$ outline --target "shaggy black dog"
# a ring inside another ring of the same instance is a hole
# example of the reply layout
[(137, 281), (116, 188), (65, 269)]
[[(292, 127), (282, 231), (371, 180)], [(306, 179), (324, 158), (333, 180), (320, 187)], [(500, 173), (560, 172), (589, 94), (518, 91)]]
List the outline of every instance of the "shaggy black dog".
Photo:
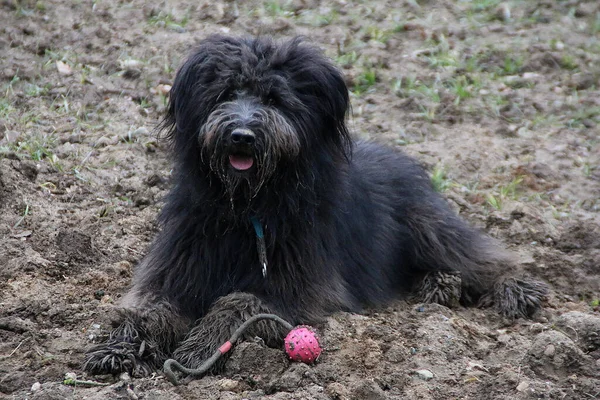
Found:
[[(268, 38), (241, 38), (213, 36), (204, 40), (179, 70), (170, 94), (170, 105), (164, 123), (172, 141), (175, 164), (172, 189), (160, 218), (161, 230), (150, 251), (137, 268), (133, 286), (125, 298), (122, 319), (107, 341), (88, 351), (84, 369), (92, 373), (118, 373), (126, 370), (137, 375), (149, 374), (170, 356), (189, 367), (197, 367), (245, 320), (255, 313), (273, 312), (294, 323), (310, 323), (338, 310), (357, 311), (383, 304), (402, 295), (447, 305), (478, 304), (495, 307), (509, 318), (530, 316), (540, 305), (545, 285), (513, 278), (512, 260), (494, 242), (456, 217), (443, 198), (432, 189), (428, 175), (414, 160), (395, 150), (367, 142), (353, 142), (345, 124), (350, 101), (343, 76), (319, 50), (300, 39), (278, 43)], [(271, 346), (282, 342), (283, 332), (274, 323), (260, 322), (247, 336), (260, 336)]]

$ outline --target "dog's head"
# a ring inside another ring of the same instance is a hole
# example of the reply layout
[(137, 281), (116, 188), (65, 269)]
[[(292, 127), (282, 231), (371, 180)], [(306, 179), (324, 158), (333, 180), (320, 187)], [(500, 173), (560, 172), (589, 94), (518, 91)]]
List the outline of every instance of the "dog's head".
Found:
[(345, 123), (345, 117), (349, 106), (348, 91), (341, 74), (317, 48), (298, 38), (280, 44), (267, 37), (239, 38), (216, 35), (203, 40), (179, 70), (170, 93), (168, 112), (163, 125), (169, 129), (178, 161), (184, 164), (186, 170), (201, 169), (216, 174), (232, 192), (243, 182), (247, 182), (254, 193), (280, 168), (293, 169), (324, 151), (332, 158), (347, 156), (350, 140)]

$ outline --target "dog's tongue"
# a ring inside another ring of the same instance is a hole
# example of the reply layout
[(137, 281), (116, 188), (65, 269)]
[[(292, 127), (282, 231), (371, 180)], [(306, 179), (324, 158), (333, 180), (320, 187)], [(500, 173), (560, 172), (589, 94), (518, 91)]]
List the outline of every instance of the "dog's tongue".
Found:
[(236, 155), (230, 155), (229, 157), (230, 165), (237, 170), (244, 171), (242, 170), (247, 170), (252, 167), (253, 163), (253, 158), (248, 156)]

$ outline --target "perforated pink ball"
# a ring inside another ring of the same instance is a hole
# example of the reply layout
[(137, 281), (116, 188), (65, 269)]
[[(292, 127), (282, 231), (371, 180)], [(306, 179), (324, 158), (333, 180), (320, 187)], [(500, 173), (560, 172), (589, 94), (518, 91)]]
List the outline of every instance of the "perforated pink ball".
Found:
[(285, 349), (290, 359), (308, 364), (313, 363), (320, 355), (322, 351), (319, 343), (319, 339), (312, 327), (304, 325), (302, 326), (298, 326), (291, 330), (285, 339)]

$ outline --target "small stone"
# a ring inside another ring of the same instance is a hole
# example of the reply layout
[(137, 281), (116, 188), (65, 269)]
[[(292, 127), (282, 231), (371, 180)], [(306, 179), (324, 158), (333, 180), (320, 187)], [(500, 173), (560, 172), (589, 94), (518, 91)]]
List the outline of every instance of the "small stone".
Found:
[(354, 387), (349, 397), (353, 399), (358, 399), (381, 400), (385, 400), (387, 397), (384, 391), (380, 388), (378, 384), (373, 381), (369, 380), (364, 380), (357, 383)]
[(72, 68), (67, 64), (59, 60), (57, 61), (56, 62), (56, 67), (58, 71), (60, 74), (68, 76), (73, 74)]
[(41, 389), (41, 384), (40, 382), (36, 382), (32, 385), (31, 390), (31, 392), (35, 392)]
[(129, 398), (129, 399), (134, 400), (138, 400), (139, 398), (135, 392), (129, 387), (128, 387), (126, 391)]
[(105, 136), (103, 136), (98, 139), (95, 144), (95, 147), (105, 147), (114, 144), (112, 140), (109, 138)]
[(120, 63), (121, 68), (125, 70), (128, 69), (133, 69), (141, 67), (143, 63), (139, 60), (133, 59), (127, 59), (125, 60), (121, 60)]
[(328, 396), (335, 400), (344, 400), (349, 398), (349, 391), (342, 383), (334, 382), (326, 386), (325, 392)]
[(157, 93), (164, 96), (168, 95), (171, 89), (171, 85), (165, 84), (159, 84), (156, 88)]
[(526, 381), (521, 381), (516, 388), (516, 390), (520, 392), (524, 392), (529, 389), (530, 383)]
[(235, 380), (226, 378), (225, 378), (218, 381), (217, 384), (219, 388), (219, 390), (224, 391), (229, 391), (233, 392), (239, 386), (239, 382)]
[(141, 76), (142, 72), (140, 69), (139, 69), (132, 68), (124, 70), (122, 76), (126, 79), (133, 80), (137, 79)]
[(530, 72), (524, 72), (522, 76), (523, 79), (529, 81), (536, 81), (540, 80), (543, 76), (541, 74)]
[(578, 90), (585, 90), (590, 88), (596, 85), (600, 82), (597, 75), (589, 72), (584, 73), (577, 73), (572, 76), (569, 82), (569, 86), (573, 87)]
[(496, 8), (495, 13), (495, 15), (497, 19), (502, 21), (504, 22), (508, 22), (511, 18), (511, 13), (510, 6), (506, 3), (502, 3)]
[(549, 344), (544, 351), (544, 355), (550, 357), (554, 356), (556, 349), (554, 345), (553, 344)]
[(420, 370), (416, 370), (415, 372), (419, 378), (423, 379), (424, 380), (429, 380), (434, 378), (434, 374), (430, 371), (426, 369), (422, 369)]
[(127, 372), (123, 372), (119, 377), (120, 380), (124, 382), (128, 382), (131, 381), (131, 377), (130, 376)]
[(15, 143), (20, 136), (21, 136), (21, 132), (16, 131), (12, 130), (9, 130), (5, 131), (5, 132), (3, 140), (2, 138), (2, 143), (5, 144)]
[(583, 125), (587, 128), (593, 128), (597, 125), (596, 124), (593, 120), (589, 119), (584, 119), (581, 121)]
[(148, 136), (150, 135), (150, 131), (145, 127), (140, 127), (136, 129), (127, 133), (123, 138), (125, 141), (132, 142), (136, 140), (138, 138), (142, 136)]

